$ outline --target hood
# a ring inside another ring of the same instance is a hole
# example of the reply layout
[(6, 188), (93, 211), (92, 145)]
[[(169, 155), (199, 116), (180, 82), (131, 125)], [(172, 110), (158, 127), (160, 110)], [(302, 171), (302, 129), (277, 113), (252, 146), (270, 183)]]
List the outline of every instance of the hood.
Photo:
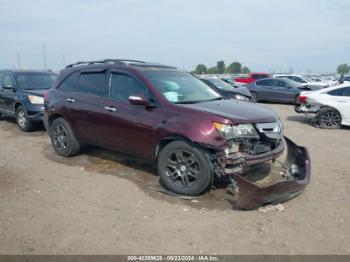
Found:
[(278, 116), (276, 112), (264, 106), (247, 102), (236, 100), (221, 100), (217, 101), (213, 101), (201, 103), (181, 105), (183, 106), (197, 110), (214, 114), (224, 117), (230, 120), (235, 123), (267, 123), (274, 122), (278, 120)]
[(43, 94), (49, 90), (45, 89), (27, 90), (29, 89), (25, 90), (21, 90), (22, 93), (35, 95), (43, 97)]
[(224, 90), (226, 91), (222, 91), (226, 93), (239, 94), (250, 98), (251, 96), (251, 94), (247, 87), (241, 86), (242, 87), (232, 88), (232, 92), (230, 89), (230, 91)]

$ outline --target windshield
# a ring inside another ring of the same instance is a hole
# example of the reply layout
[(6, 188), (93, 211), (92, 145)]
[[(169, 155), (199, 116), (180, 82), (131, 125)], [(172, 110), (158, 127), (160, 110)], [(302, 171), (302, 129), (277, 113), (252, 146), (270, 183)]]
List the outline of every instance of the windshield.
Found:
[(49, 89), (52, 85), (56, 78), (56, 74), (44, 73), (17, 73), (15, 76), (15, 80), (18, 88), (24, 90), (32, 90), (45, 89)]
[(220, 95), (206, 84), (192, 75), (186, 72), (178, 71), (174, 70), (168, 71), (145, 71), (144, 73), (161, 94), (169, 101), (176, 104), (185, 103), (197, 103), (220, 99), (221, 97)]
[(300, 83), (287, 78), (282, 79), (287, 83), (288, 83), (288, 86), (296, 88), (298, 88), (302, 85)]
[(206, 80), (210, 82), (214, 85), (219, 89), (226, 91), (232, 91), (233, 89), (233, 87), (229, 84), (221, 80), (217, 79), (211, 79), (207, 78)]

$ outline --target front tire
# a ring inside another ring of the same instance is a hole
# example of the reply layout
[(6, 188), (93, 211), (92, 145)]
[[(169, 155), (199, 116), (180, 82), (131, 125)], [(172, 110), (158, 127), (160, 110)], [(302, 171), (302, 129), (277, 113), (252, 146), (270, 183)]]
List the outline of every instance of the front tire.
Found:
[(35, 129), (35, 125), (31, 122), (24, 107), (23, 106), (19, 106), (16, 110), (16, 114), (15, 112), (16, 117), (16, 121), (17, 125), (21, 131), (28, 132), (30, 132), (34, 130)]
[(80, 146), (78, 141), (76, 139), (71, 128), (67, 122), (62, 118), (58, 118), (53, 121), (53, 122), (49, 128), (49, 133), (51, 140), (52, 145), (55, 150), (59, 155), (67, 157), (76, 155), (80, 150)]
[(203, 149), (183, 141), (173, 141), (165, 146), (160, 152), (157, 163), (161, 184), (170, 191), (183, 195), (194, 196), (198, 195), (206, 191), (211, 183), (213, 174), (212, 167), (207, 154)]
[(329, 107), (325, 107), (320, 109), (317, 115), (318, 122), (320, 127), (323, 128), (330, 129), (334, 129), (341, 128), (341, 124), (342, 120), (341, 115), (336, 109)]

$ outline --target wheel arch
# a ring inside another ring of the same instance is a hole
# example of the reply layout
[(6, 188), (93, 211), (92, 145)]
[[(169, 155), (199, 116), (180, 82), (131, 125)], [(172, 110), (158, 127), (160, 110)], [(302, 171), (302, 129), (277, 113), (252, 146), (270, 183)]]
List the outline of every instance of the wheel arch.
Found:
[(48, 119), (48, 127), (50, 127), (54, 120), (59, 119), (57, 118), (62, 118), (66, 120), (62, 114), (56, 113), (51, 115), (50, 116)]

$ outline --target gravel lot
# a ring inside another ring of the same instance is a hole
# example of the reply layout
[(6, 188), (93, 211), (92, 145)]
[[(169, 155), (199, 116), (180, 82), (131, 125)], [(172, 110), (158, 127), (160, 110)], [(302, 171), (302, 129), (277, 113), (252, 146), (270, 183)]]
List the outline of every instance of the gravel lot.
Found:
[(197, 198), (193, 201), (174, 198), (151, 189), (159, 184), (152, 165), (126, 155), (92, 147), (86, 148), (79, 156), (67, 159), (57, 156), (50, 145), (48, 136), (44, 130), (31, 133), (21, 133), (12, 120), (0, 120), (0, 254), (182, 254), (350, 254), (350, 168), (350, 129), (334, 130), (323, 130), (315, 128), (301, 115), (295, 113), (292, 106), (267, 104), (277, 111), (284, 122), (286, 135), (298, 144), (307, 146), (310, 152), (312, 163), (312, 181), (306, 191), (299, 197), (283, 204), (285, 209), (279, 212), (241, 211), (233, 209), (223, 188)]

